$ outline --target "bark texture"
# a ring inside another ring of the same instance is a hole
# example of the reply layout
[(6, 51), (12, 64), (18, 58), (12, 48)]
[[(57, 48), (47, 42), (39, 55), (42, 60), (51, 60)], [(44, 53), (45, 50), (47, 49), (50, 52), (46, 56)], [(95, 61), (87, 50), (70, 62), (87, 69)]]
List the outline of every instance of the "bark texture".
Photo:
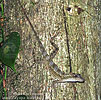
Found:
[[(43, 61), (43, 57), (40, 52), (39, 48), (37, 44), (37, 41), (22, 11), (20, 6), (17, 1), (18, 0), (6, 0), (5, 3), (5, 16), (9, 18), (9, 19), (5, 26), (5, 34), (9, 34), (12, 31), (17, 31), (20, 33), (21, 39), (21, 45), (19, 54), (15, 64), (18, 74), (15, 74), (10, 68), (8, 71), (7, 84), (6, 84), (8, 95), (9, 98), (13, 98), (20, 94), (30, 95), (28, 96), (33, 98), (32, 100), (67, 100), (100, 100), (101, 86), (101, 76), (100, 72), (101, 68), (100, 69), (101, 51), (101, 44), (100, 19), (101, 15), (100, 14), (101, 8), (100, 1), (98, 0), (63, 0), (21, 0), (21, 2), (23, 6), (26, 10), (26, 12), (33, 25), (38, 33), (39, 37), (48, 53), (49, 54), (52, 52), (53, 48), (50, 43), (50, 35), (53, 36), (58, 33), (59, 33), (54, 42), (59, 46), (59, 51), (54, 59), (54, 62), (58, 65), (60, 69), (68, 73), (69, 73), (69, 64), (67, 48), (66, 40), (66, 36), (64, 26), (64, 21), (62, 9), (64, 4), (65, 7), (74, 3), (80, 5), (80, 7), (85, 11), (80, 14), (81, 15), (75, 16), (71, 16), (66, 12), (67, 21), (68, 25), (69, 41), (71, 57), (72, 63), (71, 62), (72, 67), (72, 71), (76, 73), (80, 73), (84, 78), (85, 79), (85, 83), (79, 84), (81, 83), (75, 84), (59, 84), (54, 87), (53, 88), (52, 82), (55, 78), (50, 74), (48, 69), (46, 65), (45, 65)], [(33, 3), (30, 2), (32, 1)]]

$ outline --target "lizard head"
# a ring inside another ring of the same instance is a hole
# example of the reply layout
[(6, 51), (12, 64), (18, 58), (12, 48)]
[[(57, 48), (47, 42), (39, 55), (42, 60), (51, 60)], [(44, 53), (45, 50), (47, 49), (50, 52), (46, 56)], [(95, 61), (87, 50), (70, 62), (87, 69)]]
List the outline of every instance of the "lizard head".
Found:
[(73, 74), (71, 78), (71, 82), (72, 80), (75, 84), (75, 82), (81, 83), (85, 83), (83, 82), (85, 81), (80, 74), (71, 73)]
[(70, 73), (70, 75), (65, 76), (65, 77), (58, 81), (56, 82), (61, 83), (84, 83), (85, 81), (81, 76), (80, 74)]

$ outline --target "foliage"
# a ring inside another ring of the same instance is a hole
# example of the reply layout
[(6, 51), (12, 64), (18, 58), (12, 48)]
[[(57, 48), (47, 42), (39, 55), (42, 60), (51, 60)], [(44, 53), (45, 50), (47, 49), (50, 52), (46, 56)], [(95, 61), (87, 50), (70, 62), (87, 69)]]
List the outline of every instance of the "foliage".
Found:
[[(4, 33), (4, 24), (5, 20), (3, 19), (5, 19), (4, 14), (4, 4), (3, 0), (0, 0), (0, 63), (1, 61), (0, 66), (0, 100), (2, 100), (2, 97), (5, 97), (6, 99), (7, 96), (5, 84), (6, 84), (5, 82), (7, 74), (7, 66), (13, 69), (14, 72), (16, 72), (15, 67), (14, 68), (15, 61), (17, 57), (19, 51), (20, 41), (20, 36), (18, 32), (14, 32), (10, 33), (11, 34), (7, 37), (9, 38), (4, 41), (5, 34)], [(4, 70), (5, 72), (5, 73), (3, 72)]]
[(0, 100), (1, 100), (1, 99), (3, 92), (3, 79), (1, 73), (0, 76)]
[(4, 42), (2, 47), (0, 49), (0, 58), (1, 62), (10, 67), (16, 72), (15, 67), (14, 69), (14, 64), (19, 51), (20, 41), (20, 36), (18, 32), (12, 32), (9, 36), (9, 38)]

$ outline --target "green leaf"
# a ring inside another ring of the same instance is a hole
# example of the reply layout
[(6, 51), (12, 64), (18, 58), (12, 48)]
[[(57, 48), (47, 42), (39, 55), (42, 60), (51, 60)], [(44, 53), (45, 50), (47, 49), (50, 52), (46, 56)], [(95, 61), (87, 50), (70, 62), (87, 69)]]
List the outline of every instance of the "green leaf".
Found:
[(14, 66), (15, 62), (15, 61), (17, 57), (19, 51), (20, 41), (20, 36), (18, 32), (12, 32), (9, 36), (9, 38), (5, 41), (3, 45), (0, 49), (0, 61), (9, 67), (13, 69), (13, 71), (17, 72), (16, 71)]
[(1, 33), (0, 35), (0, 44), (3, 40), (1, 36)]
[(0, 44), (4, 39), (4, 35), (3, 37), (4, 32), (3, 29), (0, 29)]
[(0, 0), (0, 4), (2, 1), (4, 0)]
[(4, 6), (2, 2), (1, 4), (1, 10), (2, 8), (1, 14), (3, 18), (4, 15)]
[(3, 79), (1, 73), (0, 75), (0, 100), (1, 100), (3, 93)]

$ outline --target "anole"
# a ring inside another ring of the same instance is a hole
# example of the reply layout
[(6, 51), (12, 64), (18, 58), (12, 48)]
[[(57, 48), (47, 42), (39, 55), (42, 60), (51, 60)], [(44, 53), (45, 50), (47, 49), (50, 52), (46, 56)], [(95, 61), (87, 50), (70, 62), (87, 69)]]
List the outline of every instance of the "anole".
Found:
[(51, 54), (50, 56), (48, 55), (46, 51), (39, 38), (38, 34), (35, 30), (33, 26), (26, 13), (20, 2), (20, 0), (18, 0), (20, 5), (21, 5), (22, 10), (26, 18), (29, 23), (31, 28), (32, 28), (32, 32), (33, 31), (37, 41), (40, 48), (40, 52), (42, 53), (44, 61), (47, 63), (50, 73), (56, 78), (58, 79), (57, 82), (72, 82), (70, 83), (76, 82), (80, 82), (80, 83), (84, 82), (84, 80), (81, 76), (80, 74), (70, 73), (72, 74), (67, 75), (62, 71), (58, 68), (58, 66), (54, 63), (52, 59), (54, 58), (58, 50), (58, 48), (56, 44), (54, 42), (50, 41), (50, 42), (55, 48), (55, 49)]

